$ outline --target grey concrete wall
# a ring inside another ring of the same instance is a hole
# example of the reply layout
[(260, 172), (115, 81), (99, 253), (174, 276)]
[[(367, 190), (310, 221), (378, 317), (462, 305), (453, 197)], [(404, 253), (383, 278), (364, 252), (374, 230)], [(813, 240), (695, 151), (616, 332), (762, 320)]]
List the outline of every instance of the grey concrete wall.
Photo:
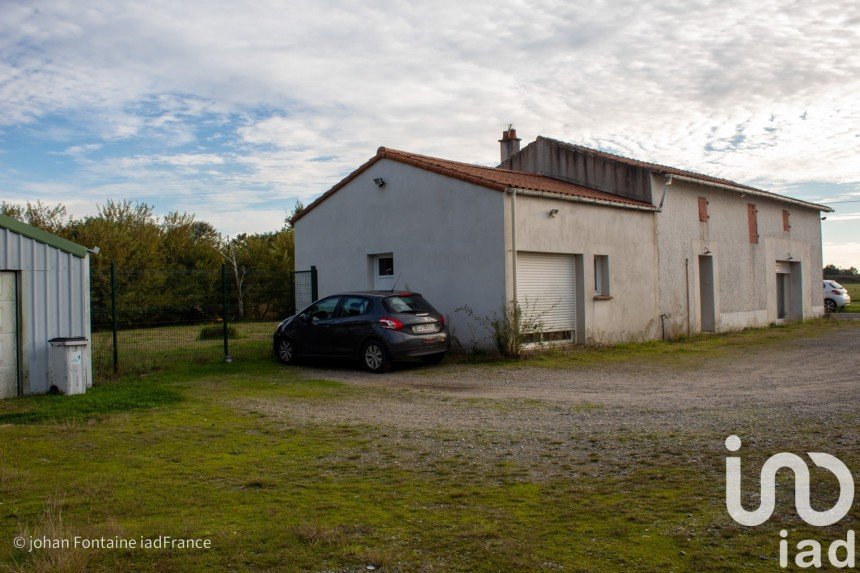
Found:
[[(500, 309), (506, 299), (505, 280), (504, 194), (383, 158), (299, 220), (295, 228), (295, 257), (297, 269), (306, 269), (315, 264), (318, 270), (320, 297), (340, 291), (373, 289), (369, 255), (390, 252), (394, 254), (395, 276), (400, 275), (397, 289), (411, 289), (422, 293), (448, 320), (454, 335), (468, 348), (475, 342), (487, 346), (486, 333), (474, 321), (454, 309), (467, 304), (481, 317)], [(380, 189), (373, 182), (373, 178), (383, 178), (387, 184)]]
[(518, 153), (502, 163), (500, 167), (513, 170), (537, 173), (572, 182), (599, 190), (648, 202), (652, 200), (650, 180), (650, 174), (648, 170), (605, 159), (564, 144), (543, 138), (540, 138), (529, 144)]
[[(577, 309), (579, 334), (578, 342), (605, 343), (642, 340), (661, 337), (657, 288), (657, 258), (654, 214), (647, 212), (518, 195), (516, 202), (517, 250), (580, 255), (580, 305)], [(609, 256), (610, 291), (611, 300), (596, 300), (594, 294), (594, 255)], [(509, 196), (506, 202), (509, 220), (512, 200)], [(511, 250), (510, 227), (508, 223), (508, 254)], [(555, 217), (548, 216), (551, 209), (560, 210)], [(508, 278), (509, 293), (512, 281)]]
[[(716, 330), (721, 331), (766, 325), (777, 320), (776, 297), (776, 261), (787, 260), (789, 253), (800, 268), (802, 291), (800, 295), (804, 319), (823, 314), (820, 280), (822, 273), (820, 214), (816, 211), (750, 195), (743, 197), (737, 192), (675, 180), (669, 189), (662, 212), (656, 215), (659, 256), (659, 296), (662, 312), (669, 315), (666, 321), (668, 335), (675, 336), (685, 334), (688, 328), (687, 293), (689, 289), (689, 326), (691, 333), (700, 331), (700, 314), (698, 256), (708, 250), (712, 252), (715, 280)], [(748, 202), (757, 206), (759, 244), (749, 242), (747, 210)], [(706, 224), (698, 221), (698, 197), (708, 198), (710, 219)], [(791, 214), (791, 231), (783, 232), (781, 209), (788, 209)], [(655, 195), (662, 192), (664, 177), (651, 176)], [(685, 278), (685, 265), (689, 271), (689, 285)]]
[[(81, 258), (0, 227), (0, 270), (16, 271), (18, 276), (19, 296), (21, 356), (22, 385), (24, 394), (35, 394), (48, 392), (48, 340), (58, 337), (85, 337), (91, 341), (90, 314), (89, 257)], [(89, 350), (84, 355), (84, 373), (87, 386), (92, 386), (92, 371)]]

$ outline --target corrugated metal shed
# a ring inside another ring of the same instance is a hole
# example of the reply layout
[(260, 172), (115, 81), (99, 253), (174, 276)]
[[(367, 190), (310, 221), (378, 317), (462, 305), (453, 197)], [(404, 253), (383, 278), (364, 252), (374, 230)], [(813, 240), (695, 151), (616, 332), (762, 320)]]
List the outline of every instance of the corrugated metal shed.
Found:
[[(15, 307), (0, 315), (0, 331), (15, 331), (17, 376), (14, 394), (35, 394), (47, 392), (50, 386), (48, 379), (48, 365), (49, 339), (60, 337), (84, 337), (90, 341), (89, 260), (86, 248), (0, 214), (0, 274), (7, 283), (11, 282), (15, 292)], [(84, 360), (86, 386), (92, 386), (92, 372), (90, 354), (87, 350)], [(11, 359), (11, 350), (4, 346), (5, 352), (0, 347), (0, 362)], [(0, 380), (0, 397), (9, 396), (11, 383), (8, 379), (5, 393)], [(17, 315), (14, 326), (10, 311)]]

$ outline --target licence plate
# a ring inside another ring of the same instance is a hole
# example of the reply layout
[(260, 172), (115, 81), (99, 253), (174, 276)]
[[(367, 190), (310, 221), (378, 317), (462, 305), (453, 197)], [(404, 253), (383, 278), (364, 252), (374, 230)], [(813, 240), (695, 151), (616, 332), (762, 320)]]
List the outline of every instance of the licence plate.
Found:
[(428, 324), (420, 324), (413, 326), (413, 331), (417, 333), (433, 333), (437, 331), (437, 326), (433, 322)]

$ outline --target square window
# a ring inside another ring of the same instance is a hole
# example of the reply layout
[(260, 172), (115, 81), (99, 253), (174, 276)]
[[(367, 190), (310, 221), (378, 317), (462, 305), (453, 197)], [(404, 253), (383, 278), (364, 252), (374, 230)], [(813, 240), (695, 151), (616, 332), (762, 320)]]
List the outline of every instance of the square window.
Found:
[(393, 276), (394, 272), (393, 263), (393, 257), (379, 257), (378, 260), (378, 276)]

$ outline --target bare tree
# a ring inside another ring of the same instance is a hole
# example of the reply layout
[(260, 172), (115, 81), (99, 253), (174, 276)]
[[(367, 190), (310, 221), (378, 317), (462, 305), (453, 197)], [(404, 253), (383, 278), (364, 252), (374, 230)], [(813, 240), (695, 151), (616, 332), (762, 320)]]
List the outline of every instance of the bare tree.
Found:
[(225, 261), (232, 271), (235, 279), (237, 302), (237, 317), (241, 320), (244, 316), (244, 299), (246, 295), (245, 280), (249, 269), (243, 264), (241, 260), (243, 252), (246, 248), (245, 235), (240, 235), (233, 239), (228, 236), (221, 236), (220, 239), (218, 249)]

